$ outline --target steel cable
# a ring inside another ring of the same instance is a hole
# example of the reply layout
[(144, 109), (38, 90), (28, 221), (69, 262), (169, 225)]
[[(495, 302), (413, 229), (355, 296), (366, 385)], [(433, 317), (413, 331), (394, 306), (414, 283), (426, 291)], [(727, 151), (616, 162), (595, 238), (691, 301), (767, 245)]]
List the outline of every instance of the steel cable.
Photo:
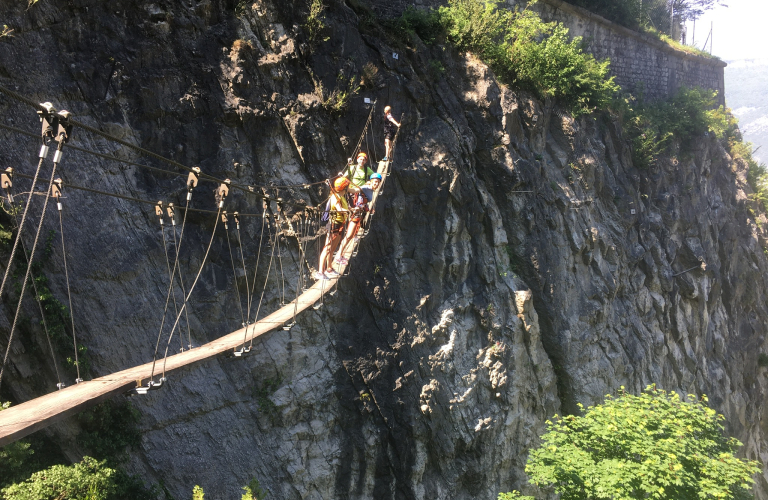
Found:
[[(189, 298), (194, 290), (203, 270), (213, 243), (221, 212), (221, 206), (224, 203), (220, 203), (219, 213), (217, 215), (213, 230), (212, 235), (197, 274), (189, 291), (185, 296), (183, 305), (182, 306), (182, 311), (185, 311)], [(181, 311), (177, 316), (169, 337), (168, 344), (166, 348), (164, 357), (162, 378), (165, 378), (165, 372), (168, 354), (168, 348), (175, 330), (179, 323)]]
[[(13, 323), (12, 324), (7, 347), (0, 370), (0, 388), (2, 385), (2, 380), (12, 342), (22, 305), (27, 282), (30, 274), (34, 258), (34, 254), (36, 250), (50, 197), (50, 192), (55, 176), (56, 168), (58, 164), (54, 161), (43, 208), (32, 248), (30, 252), (30, 256), (25, 274)], [(18, 240), (21, 234), (20, 230), (16, 240)], [(24, 214), (27, 213), (26, 206)]]
[(62, 206), (60, 200), (57, 201), (58, 207), (62, 248), (62, 253), (64, 266), (70, 317), (75, 355), (75, 363), (77, 374), (76, 383), (82, 382), (79, 365), (78, 347), (77, 346), (75, 326), (74, 315), (72, 304), (70, 284), (68, 273), (68, 267), (67, 263), (65, 242), (63, 228), (63, 223)]

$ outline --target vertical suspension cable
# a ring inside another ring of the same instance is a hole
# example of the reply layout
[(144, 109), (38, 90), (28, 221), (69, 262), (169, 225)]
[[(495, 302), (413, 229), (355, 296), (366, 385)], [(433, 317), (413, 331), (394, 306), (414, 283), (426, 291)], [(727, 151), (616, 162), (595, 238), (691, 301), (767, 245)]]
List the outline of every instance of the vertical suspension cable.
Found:
[[(191, 190), (190, 190), (186, 199), (186, 204), (182, 221), (181, 232), (177, 245), (176, 241), (175, 228), (175, 223), (174, 226), (174, 242), (176, 249), (175, 261), (171, 273), (172, 279), (175, 274), (179, 259), (179, 254), (178, 250), (180, 245), (183, 240), (185, 225), (188, 212), (189, 204), (191, 197)], [(173, 279), (170, 281), (165, 306), (153, 356), (153, 360), (151, 372), (153, 376), (157, 359), (157, 355), (167, 312), (171, 294), (173, 290)], [(171, 215), (173, 221), (173, 215)]]
[[(56, 196), (57, 202), (57, 207), (59, 216), (61, 240), (62, 246), (62, 253), (64, 266), (70, 315), (74, 349), (75, 353), (75, 362), (77, 377), (75, 382), (78, 383), (82, 382), (79, 364), (79, 359), (76, 332), (75, 328), (74, 313), (72, 305), (70, 282), (68, 275), (68, 269), (64, 234), (63, 229), (63, 221), (61, 197), (59, 191), (59, 196)], [(59, 184), (62, 181), (58, 180)]]
[[(238, 237), (238, 242), (240, 249), (241, 258), (245, 281), (246, 297), (246, 303), (248, 310), (250, 310), (251, 298), (250, 292), (248, 286), (248, 279), (246, 266), (244, 256), (243, 244), (242, 239), (240, 228), (240, 221), (239, 217), (236, 212), (235, 215), (236, 226)], [(247, 327), (247, 323), (242, 326)], [(247, 318), (243, 321), (247, 322)]]
[[(264, 283), (257, 308), (254, 318), (254, 325), (258, 322), (259, 315), (266, 289), (272, 265), (274, 259), (275, 247), (275, 241), (277, 238), (278, 231), (277, 230), (277, 224), (275, 224), (275, 228), (274, 237), (270, 239), (272, 239), (272, 249), (269, 264)], [(249, 350), (253, 345), (253, 335), (250, 339)]]
[(181, 317), (181, 312), (185, 311), (189, 299), (201, 275), (211, 249), (215, 236), (216, 231), (223, 206), (223, 199), (218, 205), (218, 210), (216, 216), (215, 222), (211, 237), (199, 269), (197, 274), (187, 294), (184, 298), (184, 302), (182, 306), (182, 310), (176, 317), (176, 319), (170, 333), (168, 343), (165, 350), (163, 365), (162, 378), (165, 379), (165, 373), (169, 348), (173, 335)]
[[(179, 262), (181, 245), (181, 234), (177, 245), (175, 226), (175, 218), (172, 226), (174, 239), (174, 246), (176, 254), (176, 262)], [(188, 339), (188, 348), (191, 349), (192, 347), (191, 335), (191, 331), (189, 319), (188, 315), (185, 311), (185, 318), (187, 327)], [(181, 267), (179, 264), (178, 269), (178, 274), (182, 296), (186, 296), (186, 292), (184, 284), (182, 274)], [(186, 212), (189, 212), (185, 207), (185, 212), (184, 221), (186, 218)], [(182, 226), (182, 236), (183, 234), (183, 228)], [(175, 301), (175, 294), (174, 296), (174, 303)], [(187, 206), (188, 209), (188, 203)]]
[[(167, 241), (165, 236), (164, 225), (164, 221), (162, 215), (162, 208), (161, 206), (157, 214), (160, 215), (160, 224), (165, 258), (167, 270), (169, 275), (169, 282), (173, 283), (174, 278), (171, 272), (170, 264), (169, 259), (167, 247)], [(175, 294), (172, 294), (173, 301), (175, 314), (178, 314), (178, 307), (176, 299)], [(179, 337), (180, 345), (180, 352), (183, 352), (184, 348), (182, 336)]]
[[(41, 320), (55, 371), (57, 379), (57, 388), (61, 390), (64, 386), (63, 382), (62, 382), (58, 364), (52, 344), (49, 331), (47, 325), (44, 308), (39, 294), (35, 280), (33, 275), (31, 282), (33, 287), (33, 291), (35, 295), (35, 301), (38, 305), (41, 316)], [(13, 205), (13, 199), (12, 192), (6, 188), (6, 194), (7, 194), (11, 212), (17, 225), (17, 231), (19, 228), (18, 216)], [(26, 260), (29, 261), (29, 256), (23, 238), (21, 241), (22, 249)]]
[[(12, 342), (22, 305), (27, 283), (32, 266), (43, 223), (45, 219), (45, 215), (50, 197), (51, 187), (53, 183), (58, 162), (54, 161), (50, 179), (47, 187), (44, 204), (37, 230), (31, 251), (29, 260), (23, 281), (20, 295), (10, 333), (7, 347), (0, 370), (0, 388), (2, 385), (2, 379), (4, 374), (4, 370), (10, 350)], [(21, 233), (16, 236), (18, 241)], [(60, 148), (57, 152), (60, 158)], [(25, 207), (25, 214), (28, 212)]]
[[(264, 201), (262, 216), (262, 220), (256, 264), (254, 270), (254, 276), (252, 284), (249, 294), (252, 299), (254, 295), (256, 281), (262, 248), (263, 237), (265, 228), (266, 212), (267, 214), (266, 201)], [(252, 300), (248, 302), (248, 307), (245, 331), (244, 330), (243, 347), (247, 339), (248, 327), (251, 324), (250, 317), (252, 305)], [(246, 286), (248, 286), (247, 279), (246, 275)]]
[[(40, 170), (41, 170), (42, 164), (48, 152), (48, 146), (44, 144), (41, 148), (39, 156), (39, 161), (35, 172), (22, 216), (21, 221), (18, 226), (18, 231), (4, 275), (2, 282), (0, 285), (0, 298), (2, 296), (7, 280), (21, 237), (26, 220), (27, 215), (35, 189)], [(0, 368), (0, 374), (2, 371)]]
[[(229, 234), (228, 225), (228, 220), (226, 212), (222, 214), (222, 220), (224, 224), (226, 235), (232, 270), (233, 272), (233, 279), (237, 297), (237, 301), (239, 310), (241, 315), (241, 322), (242, 326), (245, 326), (245, 319), (242, 305), (240, 292), (239, 288), (237, 284), (237, 279), (233, 255), (232, 252)], [(247, 282), (247, 275), (246, 280)]]

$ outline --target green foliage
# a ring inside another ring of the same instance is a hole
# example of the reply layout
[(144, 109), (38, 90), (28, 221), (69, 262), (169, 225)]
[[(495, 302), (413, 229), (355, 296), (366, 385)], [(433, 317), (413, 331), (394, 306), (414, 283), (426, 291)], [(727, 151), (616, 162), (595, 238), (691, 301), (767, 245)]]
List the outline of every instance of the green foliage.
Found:
[(282, 382), (282, 376), (278, 373), (275, 377), (267, 378), (264, 380), (260, 387), (254, 390), (254, 395), (257, 399), (257, 402), (261, 411), (270, 417), (275, 420), (277, 416), (277, 407), (270, 397), (279, 387)]
[(617, 397), (607, 396), (603, 404), (588, 408), (583, 416), (556, 416), (547, 423), (548, 431), (542, 438), (541, 446), (531, 452), (526, 469), (534, 485), (552, 486), (563, 500), (588, 499), (660, 499), (673, 498), (677, 500), (712, 498), (746, 498), (753, 482), (752, 476), (761, 470), (756, 462), (736, 458), (733, 453), (742, 445), (737, 440), (723, 436), (723, 416), (706, 406), (707, 399), (689, 395), (690, 402), (683, 401), (675, 392), (668, 393), (652, 385), (638, 396), (627, 394), (622, 388)]
[(624, 120), (624, 128), (628, 133), (633, 145), (632, 152), (633, 162), (637, 168), (647, 168), (654, 165), (660, 154), (672, 144), (673, 140), (680, 144), (684, 150), (689, 149), (695, 139), (710, 131), (720, 135), (734, 135), (737, 126), (722, 108), (715, 108), (716, 92), (705, 89), (681, 87), (671, 99), (649, 103), (644, 103), (631, 96), (615, 100), (612, 106)]
[(241, 500), (264, 500), (267, 496), (267, 492), (262, 489), (259, 482), (256, 478), (253, 478), (248, 485), (243, 487), (244, 493), (241, 498)]
[(334, 89), (323, 102), (323, 107), (333, 115), (339, 115), (343, 113), (348, 106), (349, 102), (353, 96), (358, 94), (361, 89), (356, 76), (352, 76), (349, 80), (344, 83), (345, 79), (342, 78), (339, 86)]
[(560, 24), (550, 23), (543, 23), (537, 15), (527, 11), (518, 16), (512, 31), (514, 39), (509, 48), (510, 69), (515, 74), (515, 80), (520, 87), (532, 90), (542, 97), (554, 97), (567, 106), (576, 114), (589, 112), (607, 106), (613, 96), (619, 89), (613, 77), (608, 77), (610, 61), (606, 60), (600, 62), (582, 50), (580, 36), (569, 41), (567, 28)]
[(514, 490), (514, 491), (507, 493), (500, 493), (497, 498), (497, 500), (534, 500), (534, 497), (530, 496), (524, 496), (518, 491)]
[(192, 500), (204, 500), (204, 492), (203, 488), (197, 485), (195, 485), (193, 489), (192, 496)]
[(760, 353), (758, 357), (758, 366), (763, 367), (768, 367), (768, 354), (764, 353)]
[(115, 471), (107, 466), (105, 462), (101, 462), (89, 457), (84, 457), (82, 461), (71, 466), (55, 465), (47, 469), (34, 474), (24, 482), (12, 485), (3, 489), (1, 493), (3, 500), (108, 500), (115, 490)]
[(328, 41), (329, 36), (323, 36), (323, 32), (326, 28), (325, 19), (323, 14), (325, 7), (322, 0), (309, 0), (308, 8), (309, 12), (307, 17), (303, 25), (303, 27), (307, 34), (308, 43), (311, 48), (315, 47), (320, 42)]
[(0, 32), (0, 39), (6, 37), (10, 37), (14, 36), (12, 34), (14, 30), (10, 28), (6, 25), (2, 25), (4, 26)]
[(501, 80), (518, 88), (530, 90), (542, 98), (555, 98), (576, 114), (590, 112), (609, 103), (612, 96), (618, 89), (612, 77), (608, 77), (609, 61), (600, 62), (582, 50), (580, 37), (569, 41), (567, 28), (557, 23), (545, 23), (532, 11), (513, 12), (499, 5), (498, 0), (449, 0), (448, 5), (431, 11), (408, 9), (398, 22), (401, 29), (417, 34), (429, 43), (444, 35), (457, 49), (474, 53), (490, 66)]
[(237, 18), (244, 16), (248, 9), (249, 4), (249, 0), (237, 0), (234, 11)]
[(391, 22), (385, 22), (389, 28), (394, 30), (397, 34), (404, 38), (409, 38), (415, 34), (423, 41), (428, 44), (433, 44), (443, 32), (444, 28), (440, 15), (440, 11), (432, 9), (422, 9), (409, 5), (400, 17)]
[(95, 458), (102, 460), (107, 460), (109, 464), (115, 465), (128, 459), (127, 448), (135, 448), (139, 445), (141, 436), (138, 426), (140, 416), (137, 410), (127, 401), (117, 402), (113, 400), (109, 400), (79, 414), (77, 418), (82, 430), (78, 436), (78, 441), (81, 445), (92, 453)]

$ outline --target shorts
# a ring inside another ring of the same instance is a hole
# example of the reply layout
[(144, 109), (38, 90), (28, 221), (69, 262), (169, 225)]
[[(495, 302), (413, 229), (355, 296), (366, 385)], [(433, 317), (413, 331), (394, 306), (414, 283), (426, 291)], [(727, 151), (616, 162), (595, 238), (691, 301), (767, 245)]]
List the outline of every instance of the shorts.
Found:
[(390, 130), (385, 132), (385, 139), (392, 140), (393, 140), (396, 134), (396, 130)]
[(336, 235), (341, 234), (343, 234), (344, 230), (345, 224), (344, 222), (336, 223), (338, 222), (331, 222), (329, 226), (329, 233)]

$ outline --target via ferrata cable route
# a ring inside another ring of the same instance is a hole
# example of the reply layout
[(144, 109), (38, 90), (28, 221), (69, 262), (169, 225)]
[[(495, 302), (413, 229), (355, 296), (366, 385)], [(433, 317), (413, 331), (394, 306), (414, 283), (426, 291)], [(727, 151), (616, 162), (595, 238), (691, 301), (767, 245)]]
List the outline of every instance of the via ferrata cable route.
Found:
[[(146, 394), (164, 387), (169, 372), (201, 362), (223, 353), (239, 358), (253, 351), (254, 339), (266, 333), (282, 329), (289, 332), (296, 324), (299, 313), (311, 307), (317, 310), (322, 305), (326, 294), (333, 293), (370, 226), (376, 201), (390, 171), (396, 135), (389, 160), (378, 162), (377, 173), (382, 180), (368, 202), (370, 210), (364, 217), (353, 243), (340, 249), (338, 260), (330, 266), (335, 274), (309, 285), (306, 278), (314, 272), (307, 258), (311, 240), (316, 240), (318, 250), (329, 229), (323, 228), (321, 207), (286, 201), (280, 196), (280, 190), (306, 189), (332, 183), (327, 180), (309, 183), (262, 186), (238, 183), (205, 174), (197, 167), (188, 167), (77, 121), (66, 111), (57, 112), (49, 103), (41, 105), (1, 86), (0, 93), (36, 108), (43, 119), (43, 142), (36, 170), (32, 176), (10, 169), (1, 177), (11, 205), (13, 201), (10, 190), (12, 177), (32, 180), (0, 291), (4, 288), (19, 242), (27, 255), (22, 238), (28, 213), (35, 194), (44, 195), (44, 202), (27, 260), (26, 271), (0, 371), (0, 385), (9, 355), (34, 257), (39, 243), (49, 199), (54, 198), (57, 203), (69, 306), (72, 311), (72, 301), (62, 218), (62, 192), (66, 188), (72, 197), (72, 190), (150, 205), (159, 218), (168, 284), (165, 303), (161, 309), (160, 326), (151, 362), (90, 380), (83, 380), (77, 356), (78, 347), (73, 316), (70, 324), (77, 369), (75, 384), (67, 386), (61, 379), (53, 350), (51, 354), (58, 378), (57, 390), (0, 412), (0, 446), (10, 443), (61, 419), (120, 393)], [(183, 207), (73, 184), (55, 177), (65, 143), (75, 152), (130, 165), (159, 174), (179, 175), (174, 172), (69, 145), (73, 128), (80, 128), (146, 156), (171, 165), (188, 174), (186, 200)], [(193, 346), (188, 315), (186, 347), (181, 330), (181, 319), (192, 306), (190, 301), (211, 253), (220, 222), (224, 223), (232, 270), (241, 328), (197, 347)], [(187, 288), (183, 286), (180, 255), (189, 211), (214, 215), (210, 239), (191, 285)], [(242, 218), (249, 218), (260, 226), (256, 262), (249, 277), (240, 225)], [(230, 188), (263, 201), (262, 211), (254, 213), (226, 212), (225, 207)], [(216, 182), (216, 211), (190, 207), (192, 192), (200, 181)], [(245, 287), (245, 308), (241, 294), (229, 234), (228, 215), (234, 213)], [(57, 145), (47, 189), (36, 192), (37, 180), (51, 144)], [(269, 314), (263, 313), (267, 305), (264, 301), (273, 266), (276, 273), (272, 282), (278, 289), (279, 308)], [(373, 138), (372, 118), (375, 108), (375, 101), (353, 154), (360, 152), (364, 140), (371, 158), (369, 132)], [(297, 270), (294, 292), (287, 285), (282, 259), (285, 255), (294, 258)], [(171, 266), (163, 218), (165, 210), (172, 221), (174, 258)], [(270, 256), (265, 275), (259, 273), (265, 230)], [(179, 236), (176, 240), (175, 210), (183, 210)], [(175, 334), (179, 334), (180, 352), (171, 355), (170, 348)], [(0, 129), (24, 135), (29, 133), (0, 123)], [(172, 322), (166, 319), (172, 299), (174, 303)], [(181, 287), (183, 301), (177, 301), (174, 288)], [(296, 247), (288, 244), (295, 238)]]

